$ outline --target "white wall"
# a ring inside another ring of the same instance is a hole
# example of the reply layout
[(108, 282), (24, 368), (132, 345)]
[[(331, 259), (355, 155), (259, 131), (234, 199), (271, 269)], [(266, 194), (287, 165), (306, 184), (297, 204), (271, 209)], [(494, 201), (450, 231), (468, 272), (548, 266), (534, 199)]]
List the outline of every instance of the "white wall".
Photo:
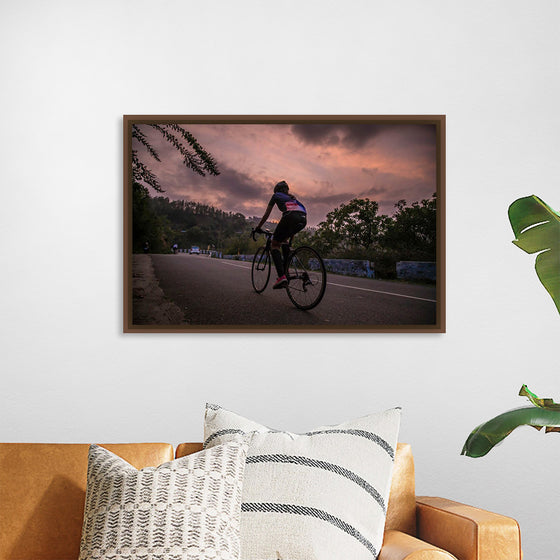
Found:
[[(91, 2), (21, 0), (0, 6), (1, 87), (0, 164), (0, 268), (1, 346), (0, 441), (200, 441), (204, 402), (212, 401), (269, 424), (299, 431), (395, 405), (405, 407), (401, 439), (414, 444), (418, 494), (442, 495), (510, 515), (520, 520), (526, 559), (549, 560), (558, 556), (558, 478), (554, 468), (560, 458), (560, 437), (522, 428), (484, 459), (474, 460), (458, 456), (465, 438), (474, 426), (498, 413), (524, 403), (516, 394), (523, 381), (540, 395), (560, 398), (557, 359), (560, 317), (533, 272), (533, 259), (514, 247), (506, 212), (513, 199), (533, 193), (560, 209), (559, 5), (556, 1), (394, 2), (367, 1), (201, 2), (171, 0), (164, 2), (99, 0)], [(219, 334), (122, 335), (122, 114), (447, 114), (447, 335), (364, 334), (270, 335)]]

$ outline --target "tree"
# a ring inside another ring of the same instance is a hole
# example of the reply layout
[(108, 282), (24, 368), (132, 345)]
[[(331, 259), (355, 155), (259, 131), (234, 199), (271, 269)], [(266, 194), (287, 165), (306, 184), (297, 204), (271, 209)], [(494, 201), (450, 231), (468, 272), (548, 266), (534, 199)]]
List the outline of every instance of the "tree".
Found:
[[(208, 174), (218, 176), (219, 172), (216, 161), (198, 142), (192, 134), (176, 123), (168, 124), (147, 124), (162, 135), (166, 141), (173, 145), (183, 158), (183, 162), (185, 166), (201, 176)], [(152, 187), (155, 191), (160, 193), (164, 191), (156, 176), (146, 164), (142, 162), (136, 149), (132, 149), (132, 174), (133, 182), (144, 183)], [(138, 125), (132, 124), (132, 137), (145, 147), (148, 154), (157, 161), (161, 161), (158, 153), (148, 140), (147, 136), (141, 131)]]
[(148, 189), (139, 183), (133, 183), (133, 221), (132, 226), (133, 252), (142, 252), (145, 244), (147, 241), (152, 252), (163, 252), (166, 248), (170, 231), (169, 223), (165, 216), (158, 214), (153, 207), (153, 199), (149, 196)]
[(420, 202), (414, 202), (408, 207), (405, 200), (398, 201), (395, 205), (397, 209), (383, 236), (383, 244), (386, 249), (398, 255), (400, 260), (421, 260), (436, 261), (436, 218), (437, 214), (436, 195), (429, 199), (425, 199)]
[(301, 246), (317, 246), (316, 248), (320, 251), (320, 248), (318, 247), (318, 240), (316, 236), (316, 228), (306, 228), (298, 233), (294, 238), (293, 245), (294, 249)]
[(378, 215), (379, 204), (368, 199), (360, 199), (356, 198), (328, 213), (325, 221), (319, 224), (317, 232), (318, 239), (327, 251), (332, 251), (338, 247), (344, 249), (355, 247), (369, 250), (377, 243), (384, 229), (387, 217), (383, 215)]
[[(170, 234), (169, 221), (163, 218), (157, 210), (158, 201), (151, 198), (147, 186), (159, 193), (165, 192), (157, 177), (141, 159), (137, 150), (132, 148), (132, 165), (133, 233), (133, 251), (140, 251), (147, 240), (153, 252), (160, 252), (165, 250)], [(210, 175), (219, 175), (217, 164), (213, 157), (202, 147), (191, 133), (177, 124), (150, 124), (146, 125), (156, 130), (181, 154), (185, 166), (201, 176)], [(161, 161), (159, 154), (137, 124), (132, 124), (132, 137), (145, 148), (149, 156), (157, 161)], [(174, 206), (174, 210), (181, 210), (179, 206)]]

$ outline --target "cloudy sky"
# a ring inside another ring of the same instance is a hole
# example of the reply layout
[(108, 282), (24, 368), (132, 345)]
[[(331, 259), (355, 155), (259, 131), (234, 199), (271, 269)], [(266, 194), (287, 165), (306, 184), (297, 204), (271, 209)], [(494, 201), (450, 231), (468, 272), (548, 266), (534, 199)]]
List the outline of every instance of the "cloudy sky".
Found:
[[(161, 164), (151, 158), (143, 146), (133, 143), (141, 159), (157, 176), (168, 197), (173, 200), (190, 200), (212, 205), (225, 211), (239, 212), (247, 216), (262, 216), (276, 183), (283, 179), (290, 185), (290, 189), (307, 208), (309, 225), (314, 226), (323, 220), (329, 211), (357, 197), (377, 200), (381, 213), (392, 215), (396, 201), (404, 199), (409, 203), (430, 197), (436, 190), (436, 125), (411, 124), (193, 124), (183, 125), (217, 161), (221, 175), (201, 177), (185, 167), (179, 154), (157, 131), (146, 125), (139, 125), (159, 154)], [(280, 213), (275, 209), (270, 219), (279, 219)]]

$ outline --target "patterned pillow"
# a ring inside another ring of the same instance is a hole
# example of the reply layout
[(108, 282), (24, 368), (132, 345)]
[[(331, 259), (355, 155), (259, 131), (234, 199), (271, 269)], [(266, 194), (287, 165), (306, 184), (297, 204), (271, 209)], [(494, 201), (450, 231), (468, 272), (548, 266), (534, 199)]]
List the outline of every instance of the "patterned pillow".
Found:
[(89, 452), (86, 499), (79, 560), (105, 559), (118, 560), (200, 560), (204, 559), (237, 560), (239, 556), (239, 525), (242, 481), (248, 444), (239, 441), (225, 444), (154, 467), (138, 470), (118, 456), (99, 446), (91, 445)]
[(241, 556), (243, 560), (326, 560), (334, 559), (371, 560), (376, 558), (382, 544), (385, 519), (401, 411), (397, 408), (374, 414), (335, 426), (320, 427), (304, 434), (295, 434), (271, 429), (214, 405), (207, 405), (205, 420), (205, 448), (236, 438), (241, 434), (253, 432), (249, 447), (243, 489), (241, 524)]

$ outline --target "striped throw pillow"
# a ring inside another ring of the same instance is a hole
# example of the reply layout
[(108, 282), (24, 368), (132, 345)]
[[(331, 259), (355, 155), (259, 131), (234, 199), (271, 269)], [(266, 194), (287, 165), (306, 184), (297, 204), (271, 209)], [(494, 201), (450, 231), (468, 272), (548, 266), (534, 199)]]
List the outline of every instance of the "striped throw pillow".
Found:
[(333, 426), (323, 426), (303, 434), (274, 430), (214, 405), (207, 405), (205, 417), (205, 448), (235, 439), (244, 434), (251, 434), (243, 487), (241, 526), (241, 560), (376, 560), (382, 544), (387, 505), (400, 420), (401, 408), (396, 408)]
[(247, 450), (246, 443), (232, 442), (154, 467), (139, 470), (108, 450), (96, 445), (90, 446), (88, 464), (86, 500), (79, 560), (239, 560), (239, 528), (242, 480)]

